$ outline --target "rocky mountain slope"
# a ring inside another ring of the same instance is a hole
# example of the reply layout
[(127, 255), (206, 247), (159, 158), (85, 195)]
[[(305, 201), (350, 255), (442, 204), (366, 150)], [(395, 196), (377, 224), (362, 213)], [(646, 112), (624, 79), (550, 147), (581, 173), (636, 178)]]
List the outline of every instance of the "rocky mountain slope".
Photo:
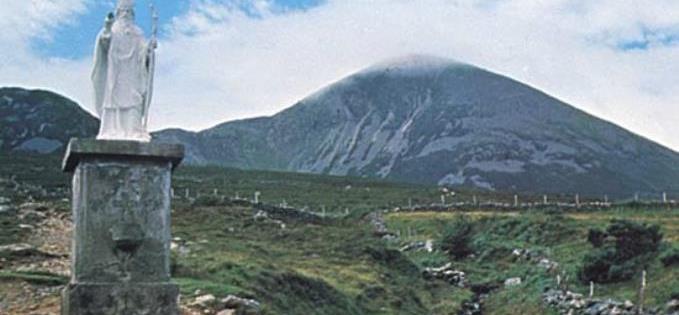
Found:
[[(250, 169), (278, 170), (380, 178), (417, 183), (474, 187), (488, 190), (622, 196), (628, 197), (637, 192), (656, 194), (663, 191), (679, 192), (679, 154), (671, 150), (577, 109), (531, 87), (506, 77), (469, 65), (450, 60), (426, 56), (410, 56), (373, 66), (330, 85), (274, 116), (228, 122), (210, 129), (195, 133), (177, 129), (164, 130), (153, 135), (157, 140), (183, 143), (187, 149), (186, 163), (202, 165), (210, 164)], [(59, 150), (70, 137), (90, 137), (96, 134), (98, 121), (71, 101), (48, 92), (16, 89), (0, 89), (0, 151), (25, 150), (47, 153)]]
[(526, 85), (508, 78), (473, 66), (428, 56), (411, 56), (371, 67), (329, 86), (274, 116), (231, 122), (197, 133), (174, 130), (158, 133), (159, 140), (187, 143), (190, 161), (199, 164), (215, 164), (247, 168), (284, 170), (330, 174), (375, 177), (420, 183), (470, 186), (484, 189), (594, 194), (627, 194), (679, 189), (679, 154), (610, 123), (592, 116)]
[(0, 88), (0, 152), (15, 151), (30, 151), (40, 153), (51, 153), (62, 149), (71, 137), (91, 137), (96, 134), (99, 124), (98, 120), (85, 111), (74, 102), (66, 98), (50, 92), (37, 90), (27, 90), (19, 88)]

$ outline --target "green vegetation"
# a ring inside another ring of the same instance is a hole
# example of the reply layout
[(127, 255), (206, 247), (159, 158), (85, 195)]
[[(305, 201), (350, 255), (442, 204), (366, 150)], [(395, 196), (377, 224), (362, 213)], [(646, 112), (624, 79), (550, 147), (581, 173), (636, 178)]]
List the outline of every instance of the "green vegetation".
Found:
[[(556, 314), (540, 301), (545, 288), (554, 287), (556, 275), (560, 274), (571, 290), (586, 294), (589, 285), (577, 280), (588, 254), (609, 247), (617, 248), (616, 237), (632, 231), (649, 237), (629, 246), (656, 246), (658, 254), (646, 255), (643, 265), (648, 272), (647, 306), (660, 306), (679, 293), (679, 268), (677, 264), (679, 241), (679, 209), (667, 207), (621, 207), (595, 211), (548, 209), (513, 211), (471, 208), (456, 212), (394, 211), (383, 214), (387, 230), (400, 237), (388, 240), (378, 236), (366, 214), (380, 209), (407, 208), (408, 203), (427, 204), (440, 202), (439, 188), (351, 178), (202, 167), (181, 166), (174, 176), (173, 234), (177, 248), (173, 251), (172, 268), (174, 279), (180, 286), (184, 299), (192, 299), (197, 289), (221, 298), (233, 294), (261, 301), (264, 314), (457, 314), (463, 302), (471, 300), (477, 292), (491, 292), (483, 303), (484, 314)], [(59, 171), (59, 157), (0, 155), (0, 176), (3, 195), (17, 203), (27, 200), (29, 194), (58, 208), (67, 208), (63, 193), (68, 186), (68, 176)], [(323, 220), (310, 221), (296, 216), (263, 216), (247, 202), (231, 202), (228, 197), (238, 196), (251, 199), (255, 191), (261, 192), (260, 201), (269, 204), (286, 204), (320, 213), (325, 209), (329, 215)], [(597, 283), (595, 296), (635, 301), (640, 278), (637, 268), (630, 279), (613, 284)], [(443, 266), (449, 263), (466, 274), (468, 285), (461, 289), (441, 280), (425, 280), (421, 274), (422, 268)], [(0, 216), (0, 245), (18, 242), (23, 238), (11, 216)], [(0, 278), (29, 281), (64, 281), (47, 276), (2, 271)], [(471, 197), (506, 200), (506, 196), (460, 190), (452, 199), (469, 201)], [(558, 263), (558, 269), (542, 268), (539, 263), (513, 253), (515, 249), (527, 251), (532, 255)], [(435, 251), (423, 250), (399, 251), (404, 245), (433, 239)], [(504, 280), (520, 276), (521, 285), (505, 288)], [(614, 219), (629, 221), (617, 229), (609, 229)], [(22, 183), (18, 190), (13, 181)], [(188, 188), (189, 198), (184, 197)]]
[(465, 217), (461, 216), (452, 224), (446, 227), (443, 237), (441, 240), (441, 249), (457, 260), (464, 258), (473, 253), (471, 246), (473, 224)]
[(672, 247), (667, 250), (661, 255), (660, 259), (664, 266), (667, 267), (675, 266), (679, 265), (679, 247)]
[(0, 281), (19, 280), (25, 281), (32, 284), (39, 285), (53, 286), (64, 285), (68, 283), (68, 278), (58, 275), (56, 275), (44, 272), (7, 272), (0, 270)]
[(583, 265), (579, 277), (585, 283), (593, 282), (600, 283), (613, 283), (632, 279), (639, 271), (648, 267), (648, 262), (652, 261), (655, 254), (656, 254), (662, 238), (658, 225), (648, 225), (622, 220), (616, 220), (604, 231), (593, 229), (589, 231), (588, 240), (596, 249), (585, 256)]
[(195, 198), (200, 195), (201, 199), (214, 194), (215, 188), (220, 196), (247, 198), (252, 201), (255, 192), (260, 192), (259, 202), (277, 205), (284, 203), (290, 206), (322, 212), (324, 208), (327, 213), (343, 214), (348, 209), (352, 212), (359, 209), (377, 209), (408, 205), (410, 201), (416, 204), (429, 204), (440, 200), (440, 193), (437, 187), (409, 185), (399, 183), (383, 182), (359, 178), (353, 178), (267, 171), (246, 171), (227, 168), (182, 166), (175, 174), (173, 184), (176, 194), (184, 197), (188, 188), (189, 196)]
[[(18, 221), (15, 216), (0, 215), (0, 246), (15, 243), (19, 241), (23, 235), (21, 230), (18, 225)], [(0, 257), (2, 254), (0, 252)]]
[[(595, 212), (506, 212), (491, 213), (485, 212), (443, 213), (436, 212), (398, 213), (389, 214), (386, 218), (388, 226), (402, 230), (411, 229), (415, 230), (414, 236), (406, 238), (404, 242), (428, 239), (440, 239), (445, 235), (446, 227), (456, 221), (463, 214), (473, 225), (471, 243), (475, 254), (454, 262), (454, 268), (467, 272), (472, 285), (491, 284), (501, 287), (504, 280), (514, 277), (522, 277), (522, 285), (510, 288), (501, 288), (490, 295), (484, 305), (484, 314), (551, 314), (552, 310), (546, 309), (540, 298), (545, 288), (556, 286), (556, 275), (561, 275), (567, 285), (575, 292), (588, 293), (588, 284), (577, 281), (582, 263), (588, 253), (597, 249), (587, 241), (589, 230), (606, 228), (613, 218), (631, 220), (652, 231), (651, 225), (657, 225), (665, 237), (661, 246), (670, 247), (679, 245), (679, 209), (634, 209), (617, 208)], [(679, 291), (679, 269), (676, 265), (665, 266), (656, 255), (650, 255), (645, 263), (648, 273), (648, 283), (646, 305), (661, 306)], [(611, 284), (596, 283), (595, 296), (636, 301), (641, 275), (639, 271), (629, 280)], [(440, 265), (447, 260), (444, 254), (407, 253), (408, 257), (420, 266)], [(528, 250), (538, 257), (544, 257), (559, 264), (558, 269), (552, 270), (540, 267), (538, 263), (513, 255), (514, 248)], [(668, 249), (666, 254), (669, 258), (674, 251)]]
[(275, 220), (253, 218), (254, 210), (250, 208), (229, 206), (225, 207), (189, 207), (176, 209), (174, 215), (174, 235), (187, 242), (188, 254), (173, 256), (173, 271), (185, 293), (190, 295), (195, 289), (221, 296), (232, 294), (254, 298), (263, 302), (269, 314), (427, 314), (434, 308), (449, 309), (451, 314), (470, 293), (462, 289), (454, 289), (443, 283), (429, 283), (421, 278), (418, 268), (409, 259), (374, 236), (370, 227), (352, 220), (334, 220), (322, 225), (310, 224), (293, 219), (285, 220), (285, 229)]

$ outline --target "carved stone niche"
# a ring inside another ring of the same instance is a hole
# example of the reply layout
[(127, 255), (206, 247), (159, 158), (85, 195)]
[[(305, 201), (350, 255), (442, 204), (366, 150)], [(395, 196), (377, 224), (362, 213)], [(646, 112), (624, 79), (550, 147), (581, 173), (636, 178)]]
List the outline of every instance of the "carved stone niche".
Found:
[(170, 282), (170, 206), (171, 176), (173, 169), (183, 160), (184, 148), (179, 145), (126, 141), (74, 140), (69, 143), (63, 166), (65, 172), (73, 173), (72, 186), (72, 204), (74, 228), (71, 281), (63, 293), (62, 315), (143, 315), (178, 314), (178, 287)]

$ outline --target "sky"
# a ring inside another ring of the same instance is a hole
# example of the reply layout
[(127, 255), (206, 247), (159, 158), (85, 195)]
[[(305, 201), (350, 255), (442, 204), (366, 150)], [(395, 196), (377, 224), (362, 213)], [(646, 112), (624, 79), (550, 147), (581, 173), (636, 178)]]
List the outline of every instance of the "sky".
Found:
[[(155, 0), (160, 26), (155, 89), (150, 126), (155, 130), (173, 127), (199, 131), (226, 121), (275, 114), (329, 84), (373, 64), (410, 54), (427, 54), (472, 64), (526, 83), (583, 110), (679, 151), (679, 70), (679, 0), (288, 0)], [(90, 77), (94, 42), (107, 13), (115, 7), (115, 0), (1, 0), (0, 22), (0, 85), (52, 90), (73, 99), (89, 111), (93, 112)], [(149, 0), (137, 0), (137, 23), (149, 34), (151, 27)]]

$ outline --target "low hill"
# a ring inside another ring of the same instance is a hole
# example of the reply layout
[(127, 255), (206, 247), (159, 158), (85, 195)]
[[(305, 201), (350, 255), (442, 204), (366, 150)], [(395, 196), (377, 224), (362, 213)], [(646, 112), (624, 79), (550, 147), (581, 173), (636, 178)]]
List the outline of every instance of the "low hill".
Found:
[(74, 102), (62, 96), (51, 92), (40, 90), (28, 90), (20, 88), (0, 88), (0, 151), (28, 151), (40, 153), (50, 153), (62, 150), (71, 137), (84, 138), (96, 136), (100, 122)]

